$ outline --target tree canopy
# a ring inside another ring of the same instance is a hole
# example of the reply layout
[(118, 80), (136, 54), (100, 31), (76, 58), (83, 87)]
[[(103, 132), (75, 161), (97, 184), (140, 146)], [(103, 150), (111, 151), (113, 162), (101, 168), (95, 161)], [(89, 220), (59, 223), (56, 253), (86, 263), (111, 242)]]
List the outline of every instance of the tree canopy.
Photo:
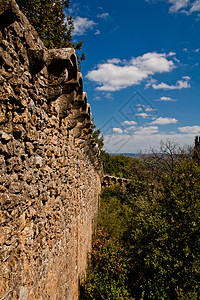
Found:
[[(151, 300), (163, 299), (170, 300), (198, 300), (200, 295), (200, 197), (200, 167), (195, 160), (191, 158), (190, 152), (188, 157), (183, 153), (179, 156), (175, 150), (173, 154), (173, 161), (165, 155), (157, 160), (158, 170), (162, 170), (159, 176), (143, 159), (139, 160), (121, 155), (112, 156), (102, 151), (103, 166), (107, 173), (117, 176), (121, 175), (131, 179), (123, 188), (116, 185), (102, 190), (97, 226), (95, 231), (93, 244), (86, 279), (81, 289), (81, 299), (94, 300), (107, 299), (114, 300), (118, 299)], [(168, 166), (168, 162), (173, 163), (173, 172)], [(199, 138), (195, 145), (199, 146)], [(172, 144), (170, 149), (174, 149)]]
[[(73, 41), (72, 32), (74, 28), (74, 24), (73, 19), (71, 15), (67, 17), (64, 12), (64, 9), (69, 7), (70, 0), (16, 0), (20, 8), (37, 31), (40, 37), (44, 44), (48, 48), (63, 48), (72, 47), (77, 50), (81, 50), (84, 41), (81, 41), (76, 43)], [(85, 59), (85, 52), (80, 56), (77, 57), (80, 62)]]

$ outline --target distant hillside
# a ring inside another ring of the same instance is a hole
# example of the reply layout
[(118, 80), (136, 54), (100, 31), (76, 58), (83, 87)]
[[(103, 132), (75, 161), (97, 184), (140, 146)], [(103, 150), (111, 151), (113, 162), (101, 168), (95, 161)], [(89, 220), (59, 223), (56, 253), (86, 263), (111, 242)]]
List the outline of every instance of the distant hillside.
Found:
[(140, 154), (136, 153), (138, 154), (134, 153), (120, 153), (116, 154), (111, 154), (114, 155), (122, 155), (135, 158), (139, 158)]

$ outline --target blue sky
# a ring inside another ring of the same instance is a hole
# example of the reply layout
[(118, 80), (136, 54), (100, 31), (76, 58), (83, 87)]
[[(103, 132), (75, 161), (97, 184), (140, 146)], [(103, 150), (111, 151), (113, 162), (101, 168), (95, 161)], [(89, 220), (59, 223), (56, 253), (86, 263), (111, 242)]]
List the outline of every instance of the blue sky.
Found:
[(74, 39), (78, 41), (85, 40), (83, 50), (86, 54), (86, 59), (82, 65), (82, 73), (84, 77), (84, 89), (88, 95), (88, 101), (91, 105), (95, 125), (101, 129), (105, 139), (105, 149), (112, 153), (122, 152), (135, 153), (147, 150), (151, 147), (157, 147), (162, 139), (164, 141), (168, 138), (182, 145), (193, 143), (195, 135), (200, 134), (200, 68), (199, 64), (200, 52), (200, 0), (126, 0), (122, 1), (72, 0), (70, 6), (70, 10), (75, 22)]

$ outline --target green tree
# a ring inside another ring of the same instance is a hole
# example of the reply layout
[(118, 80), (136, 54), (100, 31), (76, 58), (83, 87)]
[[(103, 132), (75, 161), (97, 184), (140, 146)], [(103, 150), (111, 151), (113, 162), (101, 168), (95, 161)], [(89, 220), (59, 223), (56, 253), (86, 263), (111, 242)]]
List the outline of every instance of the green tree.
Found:
[(108, 299), (165, 300), (199, 300), (200, 296), (199, 282), (200, 278), (200, 168), (196, 162), (190, 159), (183, 158), (173, 166), (173, 174), (166, 169), (162, 174), (162, 183), (157, 187), (156, 194), (151, 188), (148, 181), (142, 181), (136, 176), (126, 185), (126, 189), (122, 189), (118, 186), (103, 189), (101, 198), (97, 229), (92, 250), (90, 264), (83, 290), (84, 299)]
[(200, 265), (200, 230), (199, 226), (200, 222), (200, 168), (192, 161), (184, 159), (174, 167), (173, 175), (166, 173), (163, 179), (163, 184), (156, 199), (152, 201), (139, 196), (133, 207), (134, 212), (131, 225), (124, 237), (124, 243), (127, 247), (128, 256), (131, 260), (131, 267), (130, 284), (132, 292), (137, 299), (164, 299), (191, 299), (195, 300), (199, 299)]
[(129, 179), (136, 177), (140, 178), (142, 181), (144, 178), (148, 178), (147, 170), (145, 166), (141, 164), (139, 159), (134, 158), (122, 155), (123, 154), (117, 155), (111, 155), (105, 151), (101, 151), (101, 157), (103, 164), (104, 173), (112, 176), (121, 177)]
[[(73, 19), (71, 15), (66, 18), (64, 11), (64, 9), (69, 7), (70, 0), (16, 0), (20, 8), (37, 31), (44, 44), (48, 48), (55, 48), (72, 47), (80, 51), (84, 41), (73, 43), (72, 32), (74, 28), (74, 24)], [(85, 59), (85, 52), (82, 55), (77, 57), (80, 62)]]
[(89, 271), (87, 273), (87, 278), (86, 282), (82, 285), (81, 290), (81, 300), (101, 300), (105, 299), (116, 300), (128, 300), (132, 299), (127, 288), (126, 284), (128, 269), (128, 261), (124, 258), (123, 254), (123, 250), (120, 246), (118, 242), (110, 239), (108, 235), (103, 228), (99, 228), (96, 234), (95, 239), (93, 245), (89, 267)]
[(93, 124), (93, 128), (92, 128), (93, 130), (92, 137), (96, 143), (97, 143), (100, 150), (103, 148), (104, 144), (104, 138), (102, 134), (101, 136), (101, 131), (100, 129), (96, 129), (96, 125)]

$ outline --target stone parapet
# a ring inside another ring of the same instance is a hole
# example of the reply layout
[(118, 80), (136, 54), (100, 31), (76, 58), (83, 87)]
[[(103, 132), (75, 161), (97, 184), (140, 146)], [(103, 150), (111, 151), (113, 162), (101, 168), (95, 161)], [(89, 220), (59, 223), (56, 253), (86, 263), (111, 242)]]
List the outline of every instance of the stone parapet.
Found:
[(117, 185), (123, 187), (126, 185), (124, 184), (131, 182), (131, 180), (129, 179), (118, 177), (113, 176), (106, 174), (103, 177), (102, 183), (102, 187), (112, 187), (113, 185)]

